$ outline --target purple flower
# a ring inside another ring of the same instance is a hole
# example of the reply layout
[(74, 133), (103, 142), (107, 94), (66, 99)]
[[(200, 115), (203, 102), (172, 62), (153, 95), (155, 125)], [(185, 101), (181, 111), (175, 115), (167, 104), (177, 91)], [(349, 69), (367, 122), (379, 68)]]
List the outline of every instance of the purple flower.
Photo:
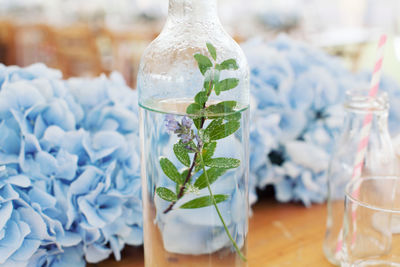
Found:
[(188, 129), (190, 129), (193, 123), (193, 121), (189, 118), (186, 116), (185, 115), (182, 119), (182, 126)]
[(186, 144), (193, 140), (194, 136), (191, 129), (193, 122), (191, 119), (186, 116), (182, 117), (181, 123), (178, 122), (173, 115), (169, 114), (165, 115), (165, 120), (166, 124), (165, 125), (169, 131), (174, 132), (180, 138), (181, 138), (182, 143)]
[(174, 132), (178, 131), (180, 129), (180, 125), (179, 125), (178, 121), (176, 121), (174, 116), (170, 114), (168, 114), (165, 116), (165, 120), (166, 124), (165, 125), (169, 131)]
[(193, 139), (191, 135), (189, 134), (181, 134), (180, 137), (182, 141), (182, 143), (186, 144), (188, 143)]

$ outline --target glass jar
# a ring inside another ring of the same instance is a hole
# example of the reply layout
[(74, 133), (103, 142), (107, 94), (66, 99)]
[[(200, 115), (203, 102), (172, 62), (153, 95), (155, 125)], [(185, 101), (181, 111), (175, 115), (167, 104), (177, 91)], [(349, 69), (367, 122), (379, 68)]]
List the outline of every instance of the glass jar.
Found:
[(364, 121), (367, 115), (372, 115), (372, 119), (369, 139), (364, 158), (364, 163), (361, 174), (361, 178), (373, 175), (385, 176), (386, 175), (394, 175), (397, 173), (396, 164), (396, 159), (390, 136), (388, 129), (388, 110), (389, 106), (386, 93), (381, 93), (375, 98), (368, 96), (368, 90), (353, 90), (346, 93), (347, 100), (344, 106), (346, 113), (344, 124), (341, 135), (337, 143), (329, 165), (328, 175), (327, 221), (325, 238), (323, 248), (326, 257), (332, 264), (339, 265), (340, 261), (341, 241), (344, 205), (345, 187), (352, 177), (355, 160), (359, 143), (361, 139)]
[(248, 229), (249, 115), (249, 73), (246, 60), (240, 48), (223, 29), (217, 16), (216, 0), (170, 0), (168, 17), (162, 32), (147, 48), (142, 56), (138, 77), (140, 117), (142, 184), (143, 188), (145, 266), (246, 266), (246, 237)]

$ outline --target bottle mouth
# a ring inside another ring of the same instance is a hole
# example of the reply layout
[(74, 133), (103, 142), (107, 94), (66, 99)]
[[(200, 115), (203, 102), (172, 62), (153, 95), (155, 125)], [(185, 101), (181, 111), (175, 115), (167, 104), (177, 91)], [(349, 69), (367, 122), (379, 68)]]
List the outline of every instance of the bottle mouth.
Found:
[(346, 93), (346, 101), (344, 105), (345, 109), (352, 109), (350, 110), (365, 112), (363, 111), (374, 112), (380, 112), (387, 111), (389, 107), (388, 96), (386, 92), (379, 92), (374, 97), (369, 95), (369, 90), (365, 89), (358, 89), (356, 90), (348, 90)]

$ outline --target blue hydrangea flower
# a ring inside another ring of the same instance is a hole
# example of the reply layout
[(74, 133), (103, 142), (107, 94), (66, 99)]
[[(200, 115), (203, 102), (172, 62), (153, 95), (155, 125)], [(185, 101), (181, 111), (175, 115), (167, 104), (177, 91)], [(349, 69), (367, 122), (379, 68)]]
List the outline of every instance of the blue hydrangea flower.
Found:
[(114, 73), (108, 79), (104, 76), (94, 79), (74, 79), (62, 81), (60, 72), (48, 68), (40, 63), (26, 68), (0, 66), (0, 165), (0, 216), (0, 264), (22, 266), (84, 266), (86, 262), (99, 262), (113, 254), (118, 261), (121, 257), (120, 252), (125, 244), (136, 245), (142, 244), (142, 224), (139, 161), (138, 116), (136, 92), (129, 89), (125, 84), (121, 75)]
[[(270, 185), (275, 188), (276, 198), (281, 202), (294, 201), (300, 201), (308, 206), (315, 202), (319, 203), (325, 200), (327, 194), (326, 181), (326, 171), (330, 155), (334, 145), (334, 140), (340, 131), (344, 116), (342, 105), (347, 89), (368, 87), (369, 74), (354, 75), (341, 65), (339, 60), (305, 44), (291, 39), (284, 34), (268, 43), (259, 38), (255, 38), (242, 45), (248, 59), (251, 73), (251, 118), (250, 141), (250, 192), (251, 202), (256, 201), (255, 187), (263, 188)], [(391, 104), (389, 125), (393, 133), (398, 133), (400, 129), (399, 124), (400, 91), (397, 84), (387, 78), (383, 78), (380, 88), (389, 92)]]

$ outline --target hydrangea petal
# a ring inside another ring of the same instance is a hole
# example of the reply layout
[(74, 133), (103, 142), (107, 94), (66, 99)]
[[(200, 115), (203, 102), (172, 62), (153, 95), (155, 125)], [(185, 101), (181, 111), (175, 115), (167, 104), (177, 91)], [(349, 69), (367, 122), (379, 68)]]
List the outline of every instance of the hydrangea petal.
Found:
[(119, 129), (124, 132), (133, 131), (137, 131), (138, 119), (138, 117), (133, 113), (125, 108), (116, 106), (111, 108), (109, 107), (103, 110), (104, 118), (106, 119), (110, 118), (118, 122), (120, 128)]
[[(13, 261), (19, 262), (23, 262), (25, 266), (27, 262), (33, 255), (39, 247), (41, 243), (41, 241), (39, 240), (25, 239), (24, 240), (22, 244), (15, 253), (13, 253), (11, 257)], [(17, 265), (12, 265), (15, 266), (19, 266)]]
[(92, 263), (96, 263), (108, 258), (112, 251), (108, 248), (99, 244), (92, 244), (94, 245), (89, 245), (86, 249), (85, 254), (85, 258), (87, 262)]
[(99, 212), (103, 218), (109, 222), (113, 221), (116, 218), (120, 217), (122, 213), (122, 205), (121, 207), (122, 202), (120, 198), (115, 197), (106, 195), (102, 195), (100, 196), (99, 196), (96, 203), (99, 207)]
[(6, 227), (7, 229), (5, 237), (0, 241), (0, 264), (3, 264), (12, 254), (16, 252), (23, 242), (25, 237), (29, 234), (30, 230), (28, 225), (23, 222), (19, 222), (18, 225), (12, 220), (8, 220)]
[(39, 142), (36, 137), (35, 135), (30, 134), (26, 134), (23, 136), (25, 143), (25, 153), (35, 153), (41, 150)]
[(79, 244), (82, 240), (82, 238), (80, 235), (80, 234), (70, 231), (66, 231), (63, 233), (64, 234), (57, 237), (57, 241), (58, 241), (60, 245), (67, 247), (75, 246)]
[(98, 180), (99, 176), (102, 172), (98, 169), (92, 166), (88, 166), (82, 174), (72, 183), (71, 184), (70, 188), (70, 192), (75, 195), (83, 194), (84, 193), (88, 192), (97, 185)]
[(43, 118), (45, 122), (49, 125), (56, 125), (66, 131), (73, 130), (75, 129), (75, 118), (69, 109), (65, 101), (60, 99), (58, 99), (53, 101), (43, 113)]
[(78, 156), (69, 153), (63, 149), (61, 149), (58, 153), (56, 157), (57, 163), (58, 168), (56, 173), (56, 177), (59, 178), (65, 179), (70, 181), (74, 179), (75, 178), (78, 167), (77, 162), (78, 164)]
[(36, 118), (35, 124), (34, 127), (34, 134), (37, 138), (41, 138), (43, 135), (47, 127), (47, 126), (41, 115), (38, 115)]
[(56, 174), (58, 167), (57, 160), (51, 154), (44, 151), (41, 151), (36, 154), (35, 160), (37, 163), (39, 167), (42, 174), (51, 176)]
[(306, 144), (305, 142), (294, 141), (292, 142), (288, 142), (286, 147), (288, 155), (293, 159), (293, 161), (314, 171), (315, 172), (319, 172), (325, 170), (327, 166), (329, 157), (323, 150), (317, 147), (310, 144)]
[(13, 176), (9, 176), (11, 177), (7, 178), (7, 183), (9, 183), (13, 185), (20, 186), (18, 187), (26, 188), (30, 186), (31, 184), (31, 182), (28, 176), (24, 175), (15, 175)]
[(110, 243), (111, 248), (113, 252), (114, 256), (117, 261), (120, 261), (121, 257), (121, 253), (120, 252), (123, 248), (124, 247), (124, 243), (119, 240), (116, 236), (112, 236), (109, 241)]
[(29, 195), (31, 202), (36, 203), (38, 203), (43, 210), (53, 207), (56, 205), (56, 198), (48, 193), (36, 187), (34, 187), (29, 191)]
[(130, 227), (130, 231), (131, 230), (129, 235), (124, 235), (124, 239), (126, 243), (132, 246), (138, 246), (142, 244), (143, 244), (143, 236), (142, 231), (144, 230), (140, 227), (138, 226), (137, 226)]
[(0, 204), (0, 228), (1, 230), (5, 228), (4, 227), (9, 219), (10, 219), (13, 209), (13, 206), (11, 201), (8, 202)]
[(45, 100), (38, 90), (28, 82), (24, 81), (17, 81), (19, 82), (10, 83), (0, 91), (0, 114), (8, 113), (11, 109), (23, 111), (33, 106), (45, 103)]
[(102, 235), (99, 229), (94, 227), (83, 221), (78, 225), (81, 227), (81, 231), (80, 232), (83, 238), (84, 243), (87, 244), (92, 244), (99, 240)]
[(96, 133), (90, 141), (89, 137), (84, 139), (83, 144), (86, 150), (92, 161), (92, 162), (110, 155), (112, 153), (119, 148), (123, 147), (125, 143), (124, 137), (120, 134), (116, 132), (108, 131), (103, 131)]
[(83, 267), (86, 265), (83, 257), (82, 256), (82, 248), (78, 246), (79, 247), (69, 247), (65, 248), (62, 254), (57, 255), (51, 265), (51, 266), (58, 267)]
[(15, 130), (11, 128), (7, 124), (7, 120), (5, 120), (0, 123), (0, 133), (1, 131), (0, 139), (0, 145), (1, 147), (3, 152), (10, 154), (18, 154), (18, 153), (20, 149), (20, 138)]
[(106, 225), (106, 221), (97, 213), (97, 209), (93, 206), (93, 204), (88, 201), (84, 198), (79, 198), (78, 200), (78, 204), (81, 212), (85, 215), (85, 217), (89, 224), (90, 224), (96, 227), (101, 228), (105, 226)]
[(65, 131), (58, 126), (54, 125), (50, 126), (46, 129), (42, 138), (40, 141), (41, 141), (42, 147), (43, 145), (47, 151), (50, 147), (57, 147), (61, 146), (62, 143), (65, 135)]
[(6, 184), (6, 185), (0, 188), (0, 200), (1, 202), (5, 202), (17, 199), (19, 198), (19, 195), (10, 184)]

